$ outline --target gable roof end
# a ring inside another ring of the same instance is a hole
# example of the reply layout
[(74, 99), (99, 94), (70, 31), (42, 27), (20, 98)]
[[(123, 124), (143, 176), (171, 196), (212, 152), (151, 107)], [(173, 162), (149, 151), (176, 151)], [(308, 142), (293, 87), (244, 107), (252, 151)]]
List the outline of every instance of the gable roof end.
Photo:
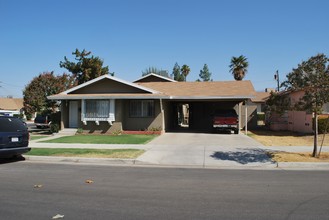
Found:
[(163, 76), (157, 74), (151, 73), (149, 74), (148, 74), (144, 76), (143, 76), (140, 78), (134, 81), (133, 82), (135, 83), (140, 81), (144, 79), (152, 76), (157, 77), (161, 79), (163, 79), (169, 82), (177, 82), (176, 80)]
[(104, 79), (106, 78), (123, 84), (139, 89), (153, 94), (158, 94), (159, 92), (155, 90), (149, 88), (123, 80), (110, 75), (106, 74), (86, 82), (70, 89), (65, 91), (59, 94), (64, 94), (66, 95), (72, 92), (80, 89), (87, 86)]

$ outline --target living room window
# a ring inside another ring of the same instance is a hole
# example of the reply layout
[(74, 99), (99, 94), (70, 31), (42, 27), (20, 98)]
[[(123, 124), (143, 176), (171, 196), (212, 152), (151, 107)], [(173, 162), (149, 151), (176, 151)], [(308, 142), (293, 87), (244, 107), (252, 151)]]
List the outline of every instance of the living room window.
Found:
[(153, 117), (154, 115), (154, 100), (131, 100), (130, 103), (129, 113), (130, 117)]
[(94, 100), (90, 99), (92, 100), (82, 100), (82, 109), (81, 120), (84, 121), (115, 121), (114, 114), (115, 116), (115, 103), (113, 99), (103, 100)]

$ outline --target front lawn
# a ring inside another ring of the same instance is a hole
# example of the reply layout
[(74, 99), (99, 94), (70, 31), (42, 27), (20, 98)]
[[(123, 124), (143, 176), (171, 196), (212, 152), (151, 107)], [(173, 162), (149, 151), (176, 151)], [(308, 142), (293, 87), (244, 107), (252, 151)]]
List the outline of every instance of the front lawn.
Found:
[(76, 135), (72, 136), (67, 136), (49, 140), (43, 141), (40, 142), (49, 143), (71, 143), (92, 144), (144, 144), (150, 141), (154, 138), (158, 136), (156, 135)]
[(29, 152), (24, 155), (39, 156), (52, 156), (73, 157), (78, 157), (99, 158), (115, 158), (128, 159), (132, 159), (136, 158), (146, 151), (142, 150), (136, 149), (82, 149), (62, 148), (34, 148)]

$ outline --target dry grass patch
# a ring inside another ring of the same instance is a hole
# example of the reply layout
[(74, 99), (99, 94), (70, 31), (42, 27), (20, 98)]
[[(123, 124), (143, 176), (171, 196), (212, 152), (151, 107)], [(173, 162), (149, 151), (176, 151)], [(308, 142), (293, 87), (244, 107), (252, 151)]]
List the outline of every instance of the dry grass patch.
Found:
[(268, 154), (272, 159), (273, 161), (280, 162), (329, 162), (329, 153), (325, 152), (323, 152), (321, 153), (319, 158), (316, 158), (312, 157), (311, 153), (300, 153), (282, 152), (269, 152)]
[[(259, 130), (255, 131), (248, 131), (248, 135), (259, 142), (266, 146), (313, 146), (314, 138), (315, 137), (311, 134), (303, 134), (294, 132), (284, 131), (276, 131), (262, 130)], [(325, 139), (323, 134), (319, 134), (318, 139), (318, 145), (320, 146), (324, 137), (324, 141), (323, 146), (329, 146), (329, 134), (325, 135)]]
[(132, 159), (136, 158), (145, 152), (144, 150), (134, 149), (82, 149), (62, 148), (34, 148), (29, 152), (25, 154), (27, 155), (40, 156), (51, 156), (72, 157), (103, 158), (115, 158), (128, 159)]

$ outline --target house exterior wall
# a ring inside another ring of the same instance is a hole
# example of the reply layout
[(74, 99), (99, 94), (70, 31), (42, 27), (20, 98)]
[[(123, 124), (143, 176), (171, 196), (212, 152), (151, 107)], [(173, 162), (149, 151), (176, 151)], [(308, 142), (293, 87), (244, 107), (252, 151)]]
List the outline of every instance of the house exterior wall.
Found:
[[(286, 111), (283, 115), (279, 115), (275, 113), (271, 113), (270, 120), (269, 118), (270, 128), (272, 130), (286, 130), (303, 133), (311, 133), (313, 132), (312, 123), (312, 113), (304, 111)], [(304, 95), (304, 91), (296, 91), (298, 92), (293, 92), (288, 94), (292, 105), (298, 102), (300, 98)]]
[(131, 117), (129, 114), (129, 105), (130, 100), (123, 100), (122, 103), (123, 107), (122, 112), (123, 110), (123, 125), (122, 123), (123, 130), (131, 130), (136, 131), (151, 130), (155, 129), (157, 130), (161, 130), (163, 125), (162, 124), (162, 114), (160, 108), (160, 100), (154, 100), (154, 116), (152, 117)]
[[(250, 103), (246, 105), (242, 105), (241, 110), (241, 124), (240, 122), (241, 128), (239, 129), (244, 129), (246, 124), (246, 107), (247, 109), (247, 129), (256, 129), (257, 127), (257, 104), (251, 103)], [(238, 104), (235, 108), (237, 113), (238, 113)]]
[(304, 111), (288, 111), (283, 114), (284, 115), (272, 114), (271, 118), (270, 129), (273, 130), (277, 131), (282, 130), (286, 130), (303, 133), (311, 133), (313, 132), (312, 123), (312, 114), (308, 114)]
[(69, 126), (69, 101), (67, 100), (63, 100), (61, 103), (61, 129), (68, 128)]

